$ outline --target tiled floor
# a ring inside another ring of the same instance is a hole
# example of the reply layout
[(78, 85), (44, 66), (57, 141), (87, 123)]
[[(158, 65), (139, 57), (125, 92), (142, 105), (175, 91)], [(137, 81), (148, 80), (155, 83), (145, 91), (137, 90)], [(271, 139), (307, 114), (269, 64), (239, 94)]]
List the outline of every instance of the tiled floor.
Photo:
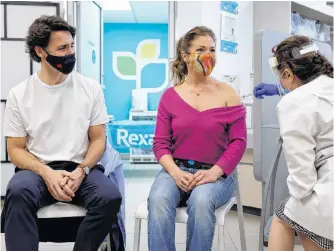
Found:
[[(125, 162), (124, 168), (125, 166), (126, 192), (126, 220), (127, 242), (127, 246), (126, 251), (133, 251), (134, 223), (134, 213), (140, 203), (147, 199), (151, 186), (154, 180), (155, 175), (159, 169), (159, 165), (149, 164), (130, 164)], [(236, 212), (230, 211), (227, 216), (225, 234), (225, 251), (241, 251), (240, 244), (237, 216)], [(247, 245), (247, 251), (258, 251), (259, 227), (259, 217), (245, 214), (245, 226)], [(184, 224), (177, 224), (176, 229), (176, 251), (185, 251), (186, 229)], [(40, 251), (68, 251), (72, 250), (69, 244), (65, 244), (61, 245), (41, 244)], [(140, 251), (147, 251), (147, 224), (146, 220), (142, 225)], [(215, 235), (213, 247), (213, 251), (218, 251), (217, 240), (217, 235)], [(1, 251), (4, 251), (3, 238), (2, 238)], [(304, 250), (298, 246), (294, 250), (299, 251)]]

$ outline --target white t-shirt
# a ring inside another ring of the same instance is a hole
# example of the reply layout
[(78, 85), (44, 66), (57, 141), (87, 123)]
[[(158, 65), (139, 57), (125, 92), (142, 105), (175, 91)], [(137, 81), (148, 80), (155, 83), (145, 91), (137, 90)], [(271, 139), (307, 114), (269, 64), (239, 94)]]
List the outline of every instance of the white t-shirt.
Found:
[(44, 163), (55, 161), (71, 161), (79, 163), (83, 161), (89, 145), (88, 130), (90, 126), (105, 124), (109, 122), (108, 116), (106, 110), (103, 93), (101, 87), (98, 83), (91, 79), (74, 72), (69, 75), (62, 83), (55, 85), (48, 85), (41, 81), (36, 73), (21, 83), (10, 90), (6, 105), (4, 123), (4, 135), (11, 137), (27, 137), (26, 149)]

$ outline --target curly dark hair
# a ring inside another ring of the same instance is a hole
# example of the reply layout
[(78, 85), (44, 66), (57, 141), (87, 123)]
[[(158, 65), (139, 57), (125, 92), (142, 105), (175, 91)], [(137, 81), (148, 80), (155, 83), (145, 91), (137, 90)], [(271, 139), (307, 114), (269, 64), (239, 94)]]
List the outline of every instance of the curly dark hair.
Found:
[(38, 46), (45, 48), (48, 46), (51, 32), (56, 31), (69, 31), (74, 39), (76, 33), (76, 29), (70, 25), (64, 20), (58, 16), (46, 16), (44, 15), (38, 18), (30, 25), (26, 39), (26, 52), (29, 53), (31, 59), (37, 62), (41, 62), (41, 58), (37, 55), (35, 51), (35, 47)]
[(305, 36), (295, 35), (297, 36), (292, 36), (281, 42), (280, 44), (273, 48), (273, 52), (277, 59), (279, 64), (278, 68), (281, 72), (285, 68), (290, 68), (292, 71), (298, 78), (301, 82), (301, 84), (305, 84), (315, 79), (321, 75), (326, 75), (333, 78), (333, 65), (322, 55), (318, 52), (312, 52), (308, 53), (303, 56), (294, 59), (293, 50), (312, 43), (311, 39)]

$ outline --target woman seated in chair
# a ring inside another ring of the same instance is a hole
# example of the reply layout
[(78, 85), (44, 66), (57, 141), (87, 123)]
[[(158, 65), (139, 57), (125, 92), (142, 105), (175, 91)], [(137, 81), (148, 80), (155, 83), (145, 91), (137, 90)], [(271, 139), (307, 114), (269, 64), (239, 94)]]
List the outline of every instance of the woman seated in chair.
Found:
[(215, 210), (230, 200), (234, 191), (234, 184), (232, 173), (237, 166), (246, 149), (246, 136), (245, 109), (241, 102), (239, 97), (232, 87), (215, 79), (210, 75), (215, 65), (216, 45), (216, 37), (212, 30), (202, 26), (191, 29), (177, 42), (177, 57), (172, 64), (174, 76), (178, 83), (164, 92), (160, 101), (153, 147), (154, 154), (163, 168), (157, 175), (148, 198), (148, 235), (149, 251), (175, 251), (175, 224), (176, 208), (183, 205), (187, 206), (188, 219), (187, 228), (187, 251), (204, 251), (211, 250), (216, 221)]

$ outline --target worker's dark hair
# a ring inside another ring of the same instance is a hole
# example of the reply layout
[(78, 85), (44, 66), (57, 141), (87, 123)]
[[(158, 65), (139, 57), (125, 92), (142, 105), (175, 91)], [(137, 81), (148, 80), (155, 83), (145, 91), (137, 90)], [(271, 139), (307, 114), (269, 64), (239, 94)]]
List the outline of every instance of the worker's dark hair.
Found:
[(199, 26), (195, 27), (189, 31), (182, 37), (178, 40), (176, 48), (176, 58), (171, 64), (171, 66), (173, 74), (173, 79), (176, 79), (176, 84), (182, 84), (185, 80), (186, 77), (188, 73), (188, 71), (186, 63), (183, 59), (182, 56), (182, 52), (188, 52), (191, 45), (191, 42), (195, 39), (200, 36), (210, 36), (214, 41), (216, 44), (216, 37), (214, 33), (210, 28), (203, 26)]
[(290, 68), (292, 72), (296, 75), (301, 82), (301, 84), (305, 84), (315, 79), (321, 75), (326, 75), (333, 78), (333, 67), (331, 63), (322, 55), (318, 52), (311, 52), (296, 58), (294, 57), (292, 52), (296, 49), (299, 49), (304, 46), (312, 44), (312, 40), (305, 36), (299, 36), (295, 35), (297, 36), (292, 36), (281, 42), (280, 44), (273, 48), (273, 52), (277, 59), (279, 64), (278, 68), (281, 72), (286, 68)]
[(56, 31), (69, 31), (74, 39), (76, 33), (76, 29), (70, 25), (64, 20), (58, 16), (46, 16), (44, 15), (38, 18), (30, 25), (26, 39), (26, 52), (30, 54), (31, 59), (37, 62), (41, 62), (41, 58), (37, 55), (35, 51), (35, 47), (38, 46), (45, 48), (48, 46), (51, 32)]

